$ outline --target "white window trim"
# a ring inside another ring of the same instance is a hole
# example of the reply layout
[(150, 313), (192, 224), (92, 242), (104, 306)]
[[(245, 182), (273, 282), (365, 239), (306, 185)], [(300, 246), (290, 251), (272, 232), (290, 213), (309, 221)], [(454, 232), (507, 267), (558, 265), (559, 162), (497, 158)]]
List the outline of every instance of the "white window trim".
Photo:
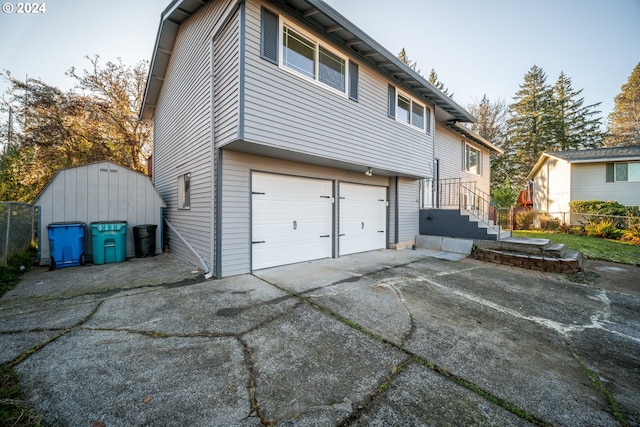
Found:
[[(278, 38), (279, 58), (278, 64), (279, 68), (316, 85), (324, 89), (348, 99), (350, 93), (349, 58), (328, 44), (321, 43), (318, 38), (280, 15), (279, 24), (279, 34)], [(285, 65), (284, 64), (284, 56), (283, 37), (284, 27), (288, 27), (306, 38), (315, 44), (315, 78), (312, 78)], [(324, 83), (319, 80), (319, 56), (320, 46), (339, 57), (345, 61), (345, 77), (344, 92)]]
[[(191, 181), (191, 173), (186, 173), (181, 175), (177, 179), (177, 187), (178, 191), (177, 196), (177, 210), (191, 210), (191, 188), (192, 190)], [(186, 190), (185, 183), (188, 179), (189, 185), (189, 194), (187, 198), (185, 192)], [(185, 199), (189, 199), (187, 204)]]
[[(426, 129), (431, 129), (431, 124), (430, 122), (432, 114), (431, 108), (425, 104), (416, 100), (416, 99), (406, 93), (407, 92), (400, 91), (397, 86), (395, 92), (395, 118), (396, 122), (400, 123), (412, 129), (420, 131), (426, 134), (430, 134), (432, 133)], [(423, 116), (424, 125), (422, 128), (414, 125), (403, 120), (399, 120), (398, 115), (398, 97), (400, 96), (410, 100), (409, 115), (410, 122), (412, 118), (413, 107), (414, 103), (422, 107), (424, 111)]]
[[(466, 142), (464, 142), (463, 163), (463, 171), (475, 175), (482, 176), (482, 150), (477, 147)], [(474, 150), (478, 153), (477, 158), (477, 172), (469, 170), (467, 167), (468, 162), (467, 155), (469, 148)]]
[[(629, 161), (625, 162), (614, 162), (614, 182), (626, 183), (627, 182), (640, 182), (640, 180), (633, 180), (631, 179), (630, 166), (632, 164), (640, 164), (640, 162), (632, 161)], [(620, 164), (626, 164), (627, 166), (627, 180), (618, 180), (617, 165), (619, 165)]]

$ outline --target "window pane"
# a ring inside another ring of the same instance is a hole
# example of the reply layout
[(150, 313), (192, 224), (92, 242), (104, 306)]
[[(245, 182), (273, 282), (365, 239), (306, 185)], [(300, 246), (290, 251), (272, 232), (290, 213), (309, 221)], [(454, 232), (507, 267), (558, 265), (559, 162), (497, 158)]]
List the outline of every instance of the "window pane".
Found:
[(631, 181), (640, 181), (640, 162), (634, 162), (628, 164), (628, 180)]
[(183, 203), (183, 207), (186, 208), (190, 208), (190, 190), (191, 186), (190, 181), (191, 176), (190, 174), (186, 174), (185, 176), (184, 174), (184, 182)]
[(315, 78), (315, 44), (292, 30), (285, 27), (283, 33), (283, 65), (299, 72), (311, 78)]
[(628, 181), (628, 168), (627, 170), (628, 164), (626, 163), (617, 163), (615, 166), (616, 177), (616, 181)]
[(478, 174), (479, 171), (478, 166), (478, 151), (475, 149), (467, 145), (466, 148), (466, 167), (467, 171)]
[(401, 95), (398, 94), (397, 101), (397, 106), (396, 119), (406, 123), (410, 123), (410, 114), (409, 116), (410, 108), (410, 100)]
[(345, 80), (346, 76), (345, 67), (345, 60), (330, 52), (324, 48), (320, 46), (319, 55), (319, 81), (328, 85), (342, 92), (345, 92)]
[(411, 123), (415, 126), (421, 129), (424, 129), (424, 107), (415, 103), (413, 103), (412, 108), (412, 119)]

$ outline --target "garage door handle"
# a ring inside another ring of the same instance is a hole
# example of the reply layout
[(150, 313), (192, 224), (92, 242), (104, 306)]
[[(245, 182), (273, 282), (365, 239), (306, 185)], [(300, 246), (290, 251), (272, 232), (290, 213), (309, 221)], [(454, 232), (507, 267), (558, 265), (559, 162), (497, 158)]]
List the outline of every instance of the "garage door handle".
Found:
[(293, 223), (293, 229), (296, 230), (297, 228), (297, 221), (294, 220)]
[(259, 244), (266, 243), (266, 241), (262, 240), (264, 241), (252, 241), (252, 244)]
[(361, 229), (364, 229), (365, 225), (363, 221), (361, 224), (362, 224), (361, 227)]
[(331, 236), (329, 235), (322, 235), (318, 237), (322, 238), (328, 238)]
[(379, 230), (378, 233), (384, 233), (384, 230)]

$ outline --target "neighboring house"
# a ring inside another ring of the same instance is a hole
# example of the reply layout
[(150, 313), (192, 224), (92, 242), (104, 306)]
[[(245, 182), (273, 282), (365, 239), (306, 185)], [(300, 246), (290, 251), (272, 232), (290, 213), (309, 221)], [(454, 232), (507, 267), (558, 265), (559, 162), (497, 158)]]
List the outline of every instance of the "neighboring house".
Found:
[(640, 206), (640, 146), (628, 147), (605, 148), (586, 150), (577, 150), (543, 153), (527, 178), (533, 181), (534, 191), (534, 210), (548, 213), (568, 222), (566, 215), (569, 211), (569, 202), (580, 200), (616, 201), (627, 206)]
[(465, 176), (489, 193), (489, 152), (496, 149), (458, 124), (476, 119), (324, 2), (317, 0), (262, 1), (258, 0), (175, 0), (163, 11), (140, 118), (154, 122), (153, 182), (165, 201), (172, 253), (195, 263), (217, 277), (246, 273), (262, 268), (383, 248), (411, 248), (419, 231), (419, 209), (431, 192), (421, 190), (426, 179)]
[(52, 223), (67, 222), (86, 223), (85, 252), (91, 260), (92, 251), (90, 223), (102, 221), (127, 221), (126, 256), (131, 257), (135, 255), (133, 228), (138, 225), (156, 224), (156, 253), (162, 253), (162, 209), (166, 206), (150, 180), (146, 175), (108, 161), (104, 161), (59, 170), (36, 198), (33, 205), (38, 207), (39, 219), (38, 244), (40, 265), (48, 265), (50, 261), (50, 251), (47, 226)]

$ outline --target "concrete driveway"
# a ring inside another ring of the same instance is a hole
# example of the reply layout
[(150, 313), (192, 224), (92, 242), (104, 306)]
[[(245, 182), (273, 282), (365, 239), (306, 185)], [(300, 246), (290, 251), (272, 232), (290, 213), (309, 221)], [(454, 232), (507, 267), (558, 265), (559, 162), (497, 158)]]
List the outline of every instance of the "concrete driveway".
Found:
[(48, 426), (258, 426), (263, 425), (306, 426), (532, 425), (587, 426), (640, 425), (640, 276), (638, 267), (621, 267), (629, 283), (606, 278), (606, 264), (600, 281), (590, 285), (571, 282), (567, 277), (507, 268), (468, 259), (456, 262), (435, 259), (420, 251), (379, 251), (258, 271), (254, 274), (209, 281), (175, 258), (165, 255), (123, 263), (27, 273), (21, 285), (0, 300), (0, 363), (12, 363), (20, 376), (22, 388)]

